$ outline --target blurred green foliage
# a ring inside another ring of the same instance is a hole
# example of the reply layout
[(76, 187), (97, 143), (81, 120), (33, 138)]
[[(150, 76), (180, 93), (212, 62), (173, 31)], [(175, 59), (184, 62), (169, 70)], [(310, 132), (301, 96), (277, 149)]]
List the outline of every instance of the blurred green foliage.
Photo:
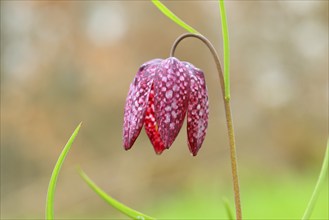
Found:
[[(296, 219), (301, 219), (314, 186), (315, 182), (317, 176), (312, 172), (302, 176), (297, 174), (287, 173), (279, 176), (264, 172), (254, 168), (253, 175), (243, 179), (242, 197), (243, 207), (243, 215), (244, 219), (260, 220), (285, 219), (295, 220)], [(222, 199), (223, 195), (231, 199), (231, 194), (232, 188), (228, 185), (218, 185), (206, 183), (199, 179), (194, 179), (189, 186), (174, 193), (170, 193), (150, 203), (150, 202), (141, 198), (138, 206), (140, 210), (159, 219), (227, 219), (226, 211)], [(328, 219), (328, 179), (325, 187), (322, 187), (320, 195), (311, 218), (309, 219), (320, 220)], [(73, 218), (96, 218), (119, 219), (126, 219), (126, 216), (108, 206), (108, 210), (104, 210), (100, 213), (89, 213), (83, 216), (67, 215)], [(232, 207), (234, 204), (233, 199), (230, 201)]]
[[(264, 174), (264, 176), (257, 176), (253, 179), (249, 178), (249, 182), (244, 181), (242, 191), (243, 215), (244, 219), (289, 219), (293, 220), (297, 219), (301, 219), (314, 186), (316, 175), (310, 174), (307, 178), (296, 175), (294, 176), (267, 176), (269, 174)], [(225, 208), (220, 196), (220, 194), (214, 196), (212, 191), (209, 190), (210, 186), (205, 184), (203, 187), (186, 189), (177, 195), (160, 202), (150, 210), (152, 214), (160, 219), (227, 219)], [(322, 188), (320, 197), (316, 204), (314, 212), (310, 219), (328, 219), (328, 180), (326, 186)], [(230, 188), (220, 189), (222, 195), (229, 195)], [(232, 199), (231, 206), (233, 207), (234, 203)]]

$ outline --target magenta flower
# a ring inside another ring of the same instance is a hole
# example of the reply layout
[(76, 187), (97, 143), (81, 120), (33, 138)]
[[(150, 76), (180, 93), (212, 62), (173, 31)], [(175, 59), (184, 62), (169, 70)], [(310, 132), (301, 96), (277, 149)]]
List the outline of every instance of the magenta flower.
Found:
[(137, 73), (133, 82), (130, 87), (126, 102), (124, 113), (124, 121), (123, 136), (124, 148), (127, 150), (131, 148), (138, 136), (143, 126), (157, 154), (161, 154), (163, 150), (167, 149), (171, 146), (178, 134), (183, 124), (186, 113), (187, 113), (187, 128), (188, 144), (190, 152), (195, 156), (200, 148), (204, 140), (208, 123), (208, 95), (203, 72), (187, 62), (180, 62), (177, 58), (171, 57), (165, 60), (159, 59), (155, 59), (143, 64)]

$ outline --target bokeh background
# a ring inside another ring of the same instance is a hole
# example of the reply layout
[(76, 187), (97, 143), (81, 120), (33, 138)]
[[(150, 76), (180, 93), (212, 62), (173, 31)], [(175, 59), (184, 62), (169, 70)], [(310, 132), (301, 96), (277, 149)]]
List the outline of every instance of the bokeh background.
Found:
[[(220, 219), (226, 217), (222, 198), (226, 197), (233, 207), (229, 155), (223, 106), (215, 65), (209, 52), (203, 44), (195, 39), (184, 40), (178, 47), (176, 55), (179, 59), (188, 61), (205, 71), (210, 99), (210, 113), (208, 133), (198, 157), (192, 157), (187, 149), (185, 125), (171, 149), (157, 157), (143, 130), (130, 152), (124, 151), (122, 145), (123, 110), (129, 85), (140, 65), (151, 58), (167, 58), (173, 41), (185, 31), (161, 14), (150, 1), (1, 1), (1, 219), (43, 218), (47, 186), (52, 169), (61, 150), (76, 126), (83, 120), (83, 126), (64, 164), (58, 181), (55, 202), (55, 218), (93, 219), (98, 218), (116, 219), (125, 217), (96, 196), (78, 175), (76, 169), (78, 165), (104, 190), (127, 205), (153, 216), (165, 219), (200, 219), (205, 218)], [(301, 217), (315, 184), (324, 154), (328, 131), (328, 1), (226, 1), (231, 47), (231, 75), (232, 105), (237, 141), (242, 202), (245, 217), (249, 219), (293, 219)], [(222, 44), (220, 20), (217, 1), (165, 1), (167, 6), (189, 24), (211, 40), (222, 58)], [(328, 187), (323, 187), (313, 217), (319, 219), (328, 219)]]

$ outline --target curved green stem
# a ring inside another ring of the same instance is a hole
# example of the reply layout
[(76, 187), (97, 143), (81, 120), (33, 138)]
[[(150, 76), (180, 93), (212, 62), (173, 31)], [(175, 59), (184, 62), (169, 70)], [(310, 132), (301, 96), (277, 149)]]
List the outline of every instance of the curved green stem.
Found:
[(130, 208), (123, 204), (119, 202), (110, 196), (108, 195), (91, 180), (79, 167), (78, 170), (78, 171), (83, 180), (87, 183), (90, 188), (103, 199), (109, 204), (115, 208), (119, 211), (133, 219), (140, 220), (155, 220), (155, 218), (148, 216), (142, 213)]
[(230, 99), (225, 97), (225, 87), (223, 74), (220, 62), (218, 56), (214, 47), (209, 40), (205, 37), (199, 34), (194, 34), (188, 33), (184, 34), (177, 38), (172, 47), (170, 54), (170, 56), (174, 56), (174, 53), (178, 44), (185, 38), (190, 37), (196, 38), (202, 41), (209, 49), (215, 61), (220, 81), (220, 85), (222, 90), (222, 95), (224, 102), (225, 109), (226, 121), (228, 132), (228, 136), (230, 148), (230, 153), (232, 173), (233, 183), (234, 197), (235, 199), (236, 217), (238, 220), (242, 219), (242, 215), (240, 197), (240, 192), (238, 174), (237, 158), (236, 153), (235, 135), (234, 130), (231, 110), (230, 103)]
[(329, 159), (329, 140), (328, 138), (327, 145), (325, 155), (320, 173), (315, 187), (310, 200), (308, 204), (302, 219), (303, 220), (309, 219), (311, 215), (315, 205), (317, 199), (319, 195), (321, 186), (324, 184), (328, 171)]
[(52, 173), (49, 184), (47, 193), (46, 206), (46, 214), (45, 218), (48, 220), (53, 220), (54, 218), (54, 197), (56, 186), (57, 181), (60, 170), (65, 159), (77, 135), (81, 126), (81, 122), (75, 130), (69, 139), (67, 143), (63, 149), (57, 161)]

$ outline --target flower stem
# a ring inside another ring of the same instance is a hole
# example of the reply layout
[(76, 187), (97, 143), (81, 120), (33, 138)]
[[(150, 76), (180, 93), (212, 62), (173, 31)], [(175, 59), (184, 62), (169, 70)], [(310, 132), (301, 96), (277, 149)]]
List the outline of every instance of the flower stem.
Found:
[(208, 39), (202, 35), (198, 34), (186, 33), (188, 34), (184, 34), (177, 38), (172, 47), (170, 54), (170, 56), (174, 56), (174, 53), (178, 44), (184, 39), (188, 37), (193, 37), (198, 39), (202, 41), (209, 49), (213, 56), (217, 69), (220, 82), (225, 109), (226, 121), (228, 132), (230, 151), (231, 164), (233, 181), (233, 187), (235, 203), (236, 215), (237, 220), (242, 220), (242, 215), (240, 197), (240, 192), (238, 174), (237, 158), (236, 154), (235, 135), (233, 125), (232, 115), (231, 111), (230, 102), (230, 98), (226, 98), (225, 93), (225, 87), (223, 73), (219, 59), (218, 55), (214, 47)]
[(233, 183), (233, 187), (235, 196), (236, 218), (239, 220), (243, 219), (242, 218), (241, 205), (240, 196), (239, 181), (238, 177), (237, 156), (236, 151), (235, 136), (232, 117), (231, 109), (230, 104), (230, 100), (225, 98), (224, 102), (225, 108), (226, 118), (228, 133), (230, 148), (231, 165), (232, 171)]

